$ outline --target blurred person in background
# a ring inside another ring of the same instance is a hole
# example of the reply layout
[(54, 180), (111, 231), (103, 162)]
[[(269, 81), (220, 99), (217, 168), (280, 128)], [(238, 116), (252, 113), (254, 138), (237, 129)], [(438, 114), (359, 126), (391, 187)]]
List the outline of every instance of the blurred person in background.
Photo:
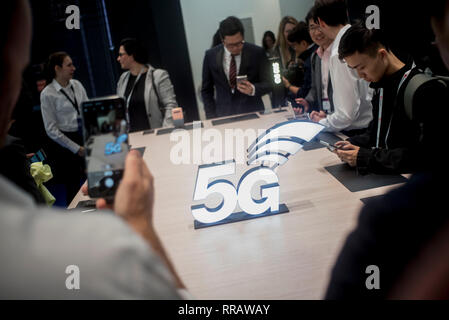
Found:
[(288, 35), (288, 41), (291, 43), (296, 55), (295, 62), (290, 65), (287, 71), (282, 78), (285, 87), (289, 91), (287, 95), (289, 97), (293, 104), (296, 104), (295, 99), (298, 98), (304, 98), (309, 93), (311, 86), (311, 79), (312, 75), (311, 64), (311, 55), (316, 51), (318, 47), (312, 40), (309, 33), (307, 23), (300, 21)]
[(146, 49), (140, 42), (132, 38), (128, 38), (121, 41), (117, 60), (120, 64), (121, 68), (126, 71), (121, 75), (117, 85), (117, 94), (125, 99), (127, 107), (130, 132), (173, 126), (172, 109), (178, 107), (175, 94), (174, 89), (167, 71), (161, 69), (157, 69), (147, 63), (148, 57)]
[(279, 25), (276, 43), (275, 44), (275, 48), (277, 55), (281, 60), (281, 62), (283, 69), (287, 69), (289, 67), (290, 63), (294, 62), (295, 58), (295, 52), (288, 40), (288, 35), (291, 31), (297, 25), (298, 21), (294, 18), (290, 16), (286, 16), (282, 18), (282, 19)]
[(267, 58), (270, 58), (276, 56), (275, 45), (276, 40), (275, 37), (274, 33), (271, 31), (266, 31), (263, 36), (262, 41), (262, 46), (266, 52)]
[(73, 79), (74, 74), (76, 69), (70, 56), (65, 52), (56, 52), (50, 55), (47, 65), (47, 85), (41, 93), (41, 109), (43, 122), (48, 136), (53, 142), (48, 151), (49, 158), (52, 158), (51, 167), (56, 179), (63, 183), (66, 188), (66, 204), (68, 205), (78, 192), (83, 180), (85, 180), (85, 166), (84, 157), (85, 153), (81, 122), (81, 106), (83, 102), (89, 100), (86, 91), (80, 81)]

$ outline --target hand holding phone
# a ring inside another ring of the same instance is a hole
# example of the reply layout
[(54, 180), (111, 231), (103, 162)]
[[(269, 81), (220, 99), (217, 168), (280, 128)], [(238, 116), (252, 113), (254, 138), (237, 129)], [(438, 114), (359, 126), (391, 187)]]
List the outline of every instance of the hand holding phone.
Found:
[(334, 152), (336, 151), (334, 150), (338, 150), (342, 148), (341, 147), (336, 145), (333, 145), (325, 141), (321, 140), (320, 139), (320, 144), (324, 145), (329, 151)]
[(240, 82), (246, 81), (248, 80), (247, 75), (240, 75), (236, 77), (237, 84), (242, 83)]
[(122, 178), (126, 156), (129, 152), (128, 133), (128, 126), (124, 99), (118, 96), (110, 96), (87, 101), (82, 104), (82, 116), (83, 120), (85, 157), (87, 170), (88, 184), (88, 195), (92, 198), (104, 198), (109, 200), (113, 199), (117, 188)]

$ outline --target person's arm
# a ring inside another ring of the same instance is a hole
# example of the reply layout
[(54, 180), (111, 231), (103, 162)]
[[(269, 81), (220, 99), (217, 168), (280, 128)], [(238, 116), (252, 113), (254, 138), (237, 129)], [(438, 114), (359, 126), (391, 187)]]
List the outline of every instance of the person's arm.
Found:
[(201, 93), (203, 99), (204, 107), (205, 112), (208, 119), (216, 117), (216, 104), (214, 96), (214, 82), (211, 70), (211, 67), (208, 53), (206, 52), (203, 62), (202, 80), (202, 84)]
[(330, 58), (330, 69), (333, 88), (334, 113), (319, 121), (322, 125), (326, 126), (327, 130), (333, 132), (339, 132), (351, 126), (360, 113), (361, 102), (367, 98), (360, 95), (367, 93), (367, 88), (363, 88), (363, 86), (367, 87), (368, 85), (354, 75), (346, 64), (340, 61), (335, 55)]
[[(112, 210), (125, 221), (135, 232), (139, 234), (160, 257), (171, 272), (177, 287), (181, 289), (185, 287), (172, 264), (161, 243), (155, 231), (153, 224), (153, 210), (154, 196), (153, 177), (142, 158), (139, 152), (131, 150), (126, 159), (123, 178), (116, 193)], [(110, 208), (104, 199), (97, 199), (97, 208), (102, 209)]]
[(174, 88), (171, 82), (168, 72), (164, 70), (155, 70), (153, 74), (155, 78), (154, 81), (159, 98), (161, 103), (164, 107), (164, 112), (163, 116), (164, 118), (163, 123), (163, 127), (169, 127), (173, 126), (172, 109), (177, 107), (176, 94), (175, 96)]
[(304, 63), (304, 71), (305, 69), (304, 76), (304, 81), (302, 87), (296, 92), (296, 96), (299, 98), (304, 98), (307, 96), (311, 89), (312, 85), (312, 72), (311, 57), (313, 56), (309, 56)]
[(84, 87), (81, 83), (79, 83), (82, 91), (82, 100), (80, 102), (80, 106), (81, 108), (81, 103), (82, 103), (89, 100), (89, 98), (86, 91)]
[(347, 139), (351, 144), (358, 146), (362, 148), (370, 148), (374, 146), (375, 146), (375, 141), (373, 141), (372, 133), (375, 132), (374, 124), (374, 120), (372, 120), (369, 125), (366, 131), (362, 134), (351, 137)]
[(361, 174), (375, 173), (376, 174), (396, 174), (409, 173), (415, 171), (418, 165), (417, 161), (419, 154), (416, 149), (406, 148), (384, 149), (376, 149), (360, 148), (360, 149), (357, 155), (357, 161), (356, 165), (357, 171)]
[(297, 96), (299, 91), (300, 91), (301, 87), (299, 87), (291, 85), (291, 84), (288, 79), (283, 76), (282, 79), (284, 85), (286, 89), (293, 93), (296, 97)]
[(77, 144), (70, 139), (60, 131), (56, 124), (56, 108), (54, 102), (50, 96), (44, 95), (41, 94), (41, 109), (43, 121), (47, 135), (53, 140), (57, 143), (63, 147), (68, 149), (75, 154), (82, 151), (82, 147)]

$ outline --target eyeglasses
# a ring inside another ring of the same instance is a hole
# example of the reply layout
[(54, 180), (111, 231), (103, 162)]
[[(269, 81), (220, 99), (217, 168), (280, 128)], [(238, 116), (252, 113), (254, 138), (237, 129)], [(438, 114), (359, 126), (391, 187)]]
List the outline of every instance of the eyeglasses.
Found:
[(245, 42), (243, 39), (242, 41), (241, 41), (237, 43), (228, 44), (224, 43), (224, 45), (228, 48), (235, 48), (243, 46)]
[(309, 26), (308, 28), (310, 32), (312, 32), (321, 31), (321, 30), (320, 26), (316, 25), (311, 25), (313, 26)]

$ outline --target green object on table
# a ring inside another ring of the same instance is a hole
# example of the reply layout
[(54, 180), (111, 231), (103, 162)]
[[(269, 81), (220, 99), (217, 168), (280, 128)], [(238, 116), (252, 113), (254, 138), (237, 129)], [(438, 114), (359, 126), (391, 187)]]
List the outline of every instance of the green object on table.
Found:
[(49, 165), (45, 165), (41, 162), (36, 162), (31, 164), (30, 168), (30, 172), (36, 183), (39, 190), (43, 196), (48, 206), (52, 206), (56, 200), (55, 198), (43, 184), (53, 178), (51, 169)]

